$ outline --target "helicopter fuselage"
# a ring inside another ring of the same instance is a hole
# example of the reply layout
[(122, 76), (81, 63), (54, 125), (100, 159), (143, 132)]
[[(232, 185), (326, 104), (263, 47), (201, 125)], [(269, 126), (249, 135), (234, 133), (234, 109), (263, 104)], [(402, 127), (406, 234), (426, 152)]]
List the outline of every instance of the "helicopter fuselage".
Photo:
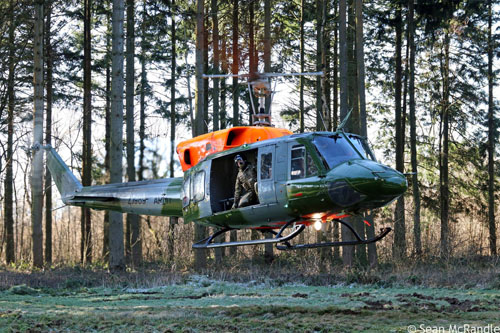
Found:
[[(365, 140), (359, 135), (341, 132), (318, 132), (290, 135), (243, 145), (209, 155), (184, 172), (184, 177), (84, 187), (78, 181), (53, 149), (49, 148), (48, 163), (64, 204), (131, 213), (149, 215), (183, 217), (185, 222), (193, 222), (223, 228), (236, 228), (277, 227), (291, 221), (307, 224), (319, 220), (324, 222), (347, 215), (355, 215), (367, 210), (384, 206), (404, 193), (407, 188), (407, 180), (403, 174), (376, 161)], [(238, 169), (233, 160), (237, 154), (242, 156), (255, 167), (257, 175), (256, 190), (258, 202), (250, 206), (233, 209), (235, 184)]]

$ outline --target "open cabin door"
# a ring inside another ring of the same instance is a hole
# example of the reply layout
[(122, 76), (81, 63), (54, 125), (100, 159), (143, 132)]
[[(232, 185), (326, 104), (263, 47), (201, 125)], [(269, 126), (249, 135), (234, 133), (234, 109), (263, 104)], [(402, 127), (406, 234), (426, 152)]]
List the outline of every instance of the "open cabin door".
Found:
[(270, 145), (259, 148), (258, 156), (257, 175), (258, 192), (259, 204), (265, 204), (276, 203), (277, 199), (276, 197), (275, 182), (275, 161), (275, 145)]

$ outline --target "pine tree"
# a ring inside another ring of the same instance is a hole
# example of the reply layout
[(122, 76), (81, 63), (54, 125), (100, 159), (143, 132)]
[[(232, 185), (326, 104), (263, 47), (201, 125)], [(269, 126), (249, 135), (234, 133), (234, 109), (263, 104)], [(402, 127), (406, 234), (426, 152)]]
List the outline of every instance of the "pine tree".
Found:
[(43, 151), (39, 148), (43, 143), (43, 122), (44, 104), (43, 97), (44, 93), (43, 82), (43, 48), (44, 6), (43, 1), (35, 1), (34, 37), (33, 48), (34, 46), (34, 76), (33, 80), (34, 88), (34, 113), (33, 140), (34, 144), (32, 166), (31, 184), (32, 196), (32, 210), (31, 214), (32, 224), (32, 244), (33, 266), (38, 267), (43, 267), (43, 236), (42, 227), (43, 205)]
[[(401, 6), (398, 5), (396, 9), (396, 17), (395, 22), (396, 38), (395, 45), (396, 49), (395, 56), (395, 103), (395, 114), (396, 168), (399, 172), (404, 172), (404, 120), (401, 103), (402, 97), (402, 11)], [(395, 214), (394, 238), (393, 255), (397, 260), (404, 258), (406, 250), (405, 225), (405, 208), (404, 195), (397, 199)]]
[[(135, 71), (134, 63), (135, 59), (135, 6), (133, 0), (127, 0), (127, 27), (126, 50), (126, 131), (127, 171), (127, 175), (129, 183), (135, 181), (135, 154), (134, 123)], [(140, 223), (138, 214), (127, 214), (126, 223), (126, 250), (133, 265), (138, 266), (142, 260), (142, 241), (140, 235)]]
[(493, 86), (494, 88), (493, 61), (493, 52), (494, 48), (492, 36), (493, 22), (493, 17), (492, 0), (488, 0), (488, 45), (487, 49), (488, 59), (488, 218), (490, 254), (493, 256), (497, 256), (497, 242), (495, 216), (495, 164), (494, 160), (495, 148), (495, 142), (494, 105)]
[[(4, 213), (5, 257), (8, 264), (15, 261), (14, 229), (13, 206), (13, 146), (14, 124), (14, 117), (15, 97), (14, 84), (15, 74), (14, 70), (15, 62), (15, 20), (16, 16), (13, 14), (9, 21), (8, 38), (9, 49), (8, 54), (8, 71), (7, 94), (8, 104), (7, 127), (7, 146), (6, 157), (5, 176)], [(9, 9), (11, 13), (15, 13), (15, 4), (13, 0), (9, 1)]]
[(410, 132), (410, 148), (412, 172), (412, 187), (414, 207), (414, 217), (413, 221), (414, 225), (413, 229), (415, 249), (415, 254), (419, 257), (422, 253), (420, 221), (420, 194), (418, 180), (417, 147), (416, 125), (415, 86), (415, 66), (416, 50), (414, 37), (415, 35), (414, 12), (414, 0), (408, 0), (408, 42), (410, 50), (409, 57), (409, 86), (408, 90), (409, 96)]
[[(196, 21), (196, 100), (195, 135), (200, 135), (204, 133), (204, 104), (205, 100), (204, 96), (203, 67), (204, 63), (203, 59), (204, 33), (204, 0), (197, 0)], [(203, 270), (206, 266), (206, 250), (195, 250), (195, 261), (194, 265), (196, 270)], [(203, 239), (205, 234), (205, 228), (199, 224), (195, 224), (195, 241), (198, 240)]]
[[(82, 165), (82, 186), (90, 186), (92, 182), (92, 146), (91, 141), (92, 107), (91, 103), (92, 99), (91, 72), (91, 31), (92, 9), (92, 4), (91, 0), (84, 0), (84, 55), (83, 59), (84, 77), (83, 87), (84, 91), (83, 106), (83, 142)], [(91, 230), (91, 213), (89, 208), (81, 208), (81, 263), (90, 263), (92, 259)]]
[[(45, 29), (46, 70), (46, 144), (51, 145), (52, 127), (52, 115), (53, 93), (53, 65), (54, 61), (53, 57), (51, 24), (52, 10), (53, 5), (51, 1), (47, 1), (47, 9)], [(52, 181), (49, 169), (46, 166), (45, 175), (45, 262), (49, 264), (52, 263), (52, 188), (50, 185)]]
[[(122, 140), (123, 136), (123, 67), (123, 39), (124, 31), (123, 27), (124, 19), (124, 0), (113, 0), (112, 25), (112, 79), (111, 96), (110, 161), (110, 183), (122, 183), (122, 154), (123, 144)], [(124, 255), (123, 232), (123, 220), (122, 213), (111, 211), (110, 214), (109, 238), (110, 242), (109, 246), (110, 250), (109, 263), (110, 269), (115, 270), (122, 270), (125, 266)]]

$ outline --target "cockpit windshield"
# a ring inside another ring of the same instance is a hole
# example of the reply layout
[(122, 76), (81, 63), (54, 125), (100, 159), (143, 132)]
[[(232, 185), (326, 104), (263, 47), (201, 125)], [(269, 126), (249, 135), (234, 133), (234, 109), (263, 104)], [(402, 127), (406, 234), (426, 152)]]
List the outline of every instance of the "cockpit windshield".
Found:
[(313, 141), (318, 151), (330, 169), (346, 161), (353, 159), (361, 159), (360, 155), (342, 135), (334, 135), (329, 137), (323, 136), (316, 136)]
[(365, 159), (369, 159), (375, 161), (376, 161), (375, 155), (374, 155), (367, 142), (366, 139), (363, 139), (360, 137), (352, 135), (349, 135), (349, 138), (356, 148), (362, 155)]

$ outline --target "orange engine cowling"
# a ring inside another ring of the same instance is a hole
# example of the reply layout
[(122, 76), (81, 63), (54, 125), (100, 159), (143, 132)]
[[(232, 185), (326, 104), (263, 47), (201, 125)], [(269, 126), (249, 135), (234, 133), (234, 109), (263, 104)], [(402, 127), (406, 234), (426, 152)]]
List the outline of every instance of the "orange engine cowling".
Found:
[(182, 142), (177, 145), (177, 152), (183, 171), (185, 171), (194, 166), (200, 161), (208, 155), (240, 146), (242, 145), (284, 136), (293, 134), (288, 129), (269, 127), (243, 126), (241, 127), (235, 127), (205, 134), (196, 137)]

